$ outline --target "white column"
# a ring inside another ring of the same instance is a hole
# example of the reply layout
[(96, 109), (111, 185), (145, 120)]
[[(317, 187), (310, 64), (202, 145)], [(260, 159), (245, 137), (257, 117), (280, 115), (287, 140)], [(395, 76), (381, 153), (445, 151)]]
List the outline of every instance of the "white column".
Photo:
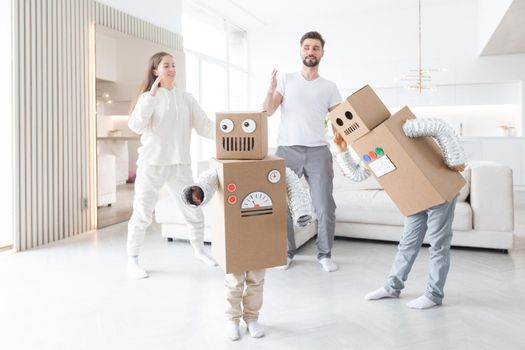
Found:
[(521, 182), (521, 187), (525, 189), (525, 79), (521, 81), (521, 102), (520, 100), (521, 108), (521, 137), (522, 143), (521, 156), (521, 175), (522, 173)]
[(0, 162), (2, 169), (0, 172), (0, 221), (2, 225), (0, 232), (0, 247), (13, 244), (14, 232), (14, 192), (13, 183), (14, 160), (14, 119), (12, 101), (12, 85), (13, 81), (12, 76), (12, 27), (13, 22), (11, 14), (11, 5), (12, 1), (0, 1), (0, 53), (0, 77), (0, 102), (2, 118), (2, 123), (0, 129)]

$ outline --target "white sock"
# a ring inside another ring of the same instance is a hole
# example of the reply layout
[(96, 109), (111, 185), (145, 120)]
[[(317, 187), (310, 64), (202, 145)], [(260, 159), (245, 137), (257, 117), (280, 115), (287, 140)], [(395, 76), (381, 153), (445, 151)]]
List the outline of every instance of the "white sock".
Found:
[(247, 323), (247, 328), (249, 333), (251, 337), (256, 338), (260, 338), (264, 336), (265, 334), (264, 330), (257, 321), (255, 321)]
[(127, 265), (128, 275), (130, 277), (139, 279), (148, 277), (148, 275), (145, 270), (144, 270), (139, 266), (138, 261), (138, 256), (133, 256), (135, 257), (128, 257), (128, 261)]
[(394, 294), (389, 293), (384, 287), (382, 287), (369, 293), (365, 295), (365, 299), (368, 300), (376, 300), (386, 298), (396, 298), (398, 297)]
[(293, 258), (291, 258), (287, 257), (287, 262), (286, 264), (281, 266), (277, 266), (276, 269), (284, 270), (288, 270), (289, 269), (291, 264), (293, 260)]
[(239, 340), (241, 336), (239, 330), (239, 326), (236, 322), (232, 321), (228, 321), (226, 324), (224, 331), (224, 337), (229, 340), (234, 341)]
[(322, 266), (325, 271), (328, 272), (333, 272), (338, 270), (338, 266), (333, 262), (331, 258), (322, 258), (324, 259), (320, 259), (319, 262)]
[(205, 245), (194, 245), (193, 248), (195, 257), (210, 266), (217, 266), (217, 262), (205, 251), (204, 246)]
[(423, 295), (418, 298), (413, 300), (406, 304), (409, 308), (416, 309), (426, 309), (431, 308), (437, 305), (437, 304), (428, 298), (424, 295)]

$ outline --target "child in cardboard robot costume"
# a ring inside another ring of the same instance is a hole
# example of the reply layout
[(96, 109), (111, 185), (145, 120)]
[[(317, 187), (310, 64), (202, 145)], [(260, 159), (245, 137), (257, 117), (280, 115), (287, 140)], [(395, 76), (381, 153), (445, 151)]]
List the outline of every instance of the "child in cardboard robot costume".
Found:
[[(340, 151), (335, 154), (336, 162), (341, 166), (344, 175), (354, 181), (361, 181), (370, 176), (370, 170), (406, 218), (403, 232), (387, 282), (383, 287), (369, 293), (364, 297), (368, 300), (398, 298), (426, 235), (430, 244), (429, 276), (426, 290), (423, 295), (407, 304), (410, 308), (425, 309), (440, 305), (444, 296), (444, 286), (450, 265), (450, 247), (452, 236), (452, 223), (458, 193), (465, 183), (464, 179), (458, 172), (464, 170), (465, 154), (453, 129), (447, 124), (439, 120), (429, 119), (417, 119), (406, 106), (392, 116), (381, 101), (368, 85), (350, 96), (329, 115), (336, 131), (334, 141)], [(347, 148), (350, 143), (361, 159), (359, 162), (353, 159)]]
[(284, 160), (267, 154), (267, 112), (246, 113), (217, 113), (216, 124), (216, 136), (217, 158), (210, 161), (210, 169), (202, 173), (195, 184), (185, 187), (181, 195), (182, 199), (189, 206), (201, 206), (213, 202), (212, 252), (217, 261), (226, 273), (225, 282), (229, 307), (227, 311), (228, 320), (224, 333), (226, 338), (234, 341), (240, 339), (239, 324), (241, 318), (246, 322), (248, 331), (251, 336), (257, 338), (264, 336), (264, 331), (258, 323), (259, 311), (262, 305), (265, 268), (285, 265), (287, 261), (286, 227), (287, 223), (287, 204), (296, 226), (307, 226), (312, 220), (313, 211), (308, 193), (300, 183), (296, 174), (285, 166)]

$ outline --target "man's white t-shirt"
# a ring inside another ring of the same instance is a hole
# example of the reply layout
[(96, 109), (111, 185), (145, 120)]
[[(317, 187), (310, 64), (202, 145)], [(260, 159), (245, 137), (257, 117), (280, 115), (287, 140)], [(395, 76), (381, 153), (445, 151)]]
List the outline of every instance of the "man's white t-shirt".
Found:
[(305, 79), (300, 72), (280, 76), (277, 82), (277, 90), (283, 97), (281, 105), (281, 119), (277, 142), (278, 146), (290, 146), (299, 145), (313, 147), (317, 146), (328, 145), (325, 135), (325, 128), (324, 121), (328, 113), (328, 109), (340, 103), (342, 99), (335, 83), (320, 77), (310, 81)]

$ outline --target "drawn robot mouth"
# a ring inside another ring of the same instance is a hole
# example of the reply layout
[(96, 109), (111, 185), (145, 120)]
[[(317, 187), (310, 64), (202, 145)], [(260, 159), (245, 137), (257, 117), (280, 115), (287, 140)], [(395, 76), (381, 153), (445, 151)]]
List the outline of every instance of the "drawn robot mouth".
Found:
[(248, 151), (252, 151), (255, 145), (254, 142), (254, 137), (223, 137), (222, 142), (223, 150), (228, 151), (239, 151), (243, 152)]
[(358, 129), (359, 129), (359, 124), (357, 123), (353, 123), (351, 126), (344, 130), (345, 135), (349, 135)]

